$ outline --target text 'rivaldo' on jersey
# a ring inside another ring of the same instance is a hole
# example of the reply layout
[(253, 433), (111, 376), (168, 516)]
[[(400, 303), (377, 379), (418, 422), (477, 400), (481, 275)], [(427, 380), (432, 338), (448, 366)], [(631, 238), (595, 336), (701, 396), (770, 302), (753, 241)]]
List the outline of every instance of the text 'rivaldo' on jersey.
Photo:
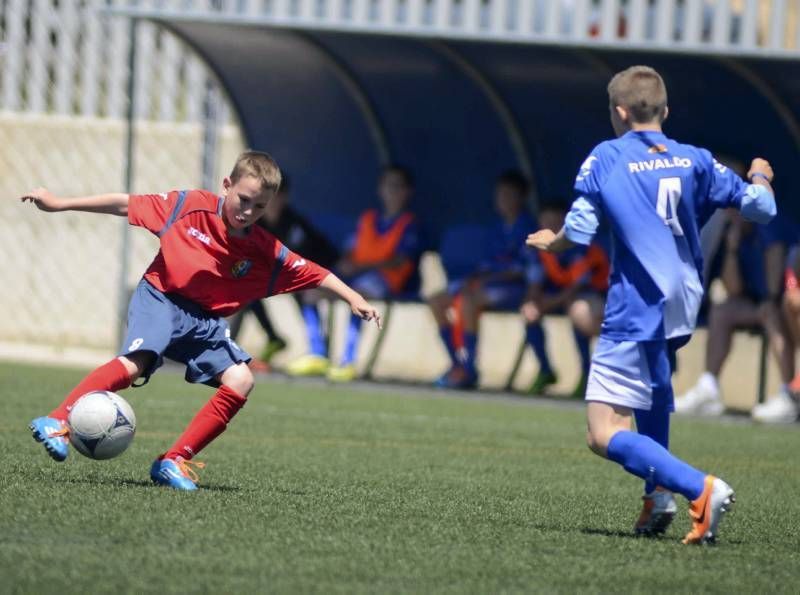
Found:
[(774, 198), (764, 186), (748, 184), (728, 168), (716, 162), (707, 150), (676, 142), (657, 131), (631, 131), (619, 138), (599, 144), (582, 165), (575, 182), (576, 199), (567, 215), (565, 230), (567, 238), (576, 243), (589, 244), (603, 218), (610, 227), (612, 268), (602, 335), (613, 340), (652, 340), (684, 336), (692, 333), (702, 298), (702, 254), (700, 249), (699, 230), (716, 208), (738, 208), (745, 217), (758, 223), (767, 223), (776, 213)]

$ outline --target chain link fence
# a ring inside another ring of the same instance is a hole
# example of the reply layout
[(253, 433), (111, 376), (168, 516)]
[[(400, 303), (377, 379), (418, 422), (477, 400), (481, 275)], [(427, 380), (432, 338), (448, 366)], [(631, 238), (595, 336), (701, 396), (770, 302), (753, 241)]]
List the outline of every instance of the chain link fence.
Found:
[[(0, 0), (0, 196), (0, 213), (4, 287), (0, 295), (0, 305), (7, 314), (0, 323), (0, 341), (65, 348), (77, 346), (107, 349), (116, 348), (119, 304), (128, 298), (121, 289), (124, 219), (85, 213), (47, 214), (17, 200), (18, 195), (41, 185), (60, 195), (82, 195), (125, 190), (130, 28), (127, 19), (104, 15), (99, 9), (108, 3), (95, 0)], [(150, 23), (140, 22), (136, 37), (135, 135), (132, 192), (161, 192), (176, 188), (197, 187), (208, 177), (209, 157), (216, 173), (224, 173), (242, 147), (242, 140), (224, 98), (220, 100), (212, 122), (204, 118), (208, 88), (214, 97), (223, 97), (214, 80), (198, 58), (174, 36)], [(157, 240), (145, 232), (129, 234), (127, 288), (134, 285), (156, 252)], [(217, 128), (212, 147), (203, 145), (208, 125)], [(180, 4), (166, 0), (158, 5)]]

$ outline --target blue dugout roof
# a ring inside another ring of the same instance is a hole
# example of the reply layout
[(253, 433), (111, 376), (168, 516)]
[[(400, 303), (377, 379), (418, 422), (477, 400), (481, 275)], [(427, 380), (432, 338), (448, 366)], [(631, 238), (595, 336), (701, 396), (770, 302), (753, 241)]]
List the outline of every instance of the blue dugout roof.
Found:
[(800, 61), (609, 49), (432, 39), (320, 30), (299, 30), (165, 17), (153, 20), (169, 28), (194, 48), (217, 74), (237, 111), (248, 146), (270, 152), (292, 176), (294, 201), (306, 212), (352, 216), (375, 203), (376, 174), (383, 163), (396, 162), (409, 166), (417, 180), (415, 207), (436, 237), (449, 222), (482, 222), (492, 215), (492, 189), (494, 177), (507, 168), (520, 168), (533, 179), (532, 202), (555, 197), (570, 198), (575, 172), (593, 146), (611, 135), (605, 87), (612, 73), (634, 64), (651, 64), (665, 77), (670, 97), (670, 117), (664, 129), (670, 136), (749, 163), (753, 155), (769, 158), (776, 171), (776, 190), (782, 211), (800, 221), (800, 209), (793, 198), (796, 172), (800, 172)]

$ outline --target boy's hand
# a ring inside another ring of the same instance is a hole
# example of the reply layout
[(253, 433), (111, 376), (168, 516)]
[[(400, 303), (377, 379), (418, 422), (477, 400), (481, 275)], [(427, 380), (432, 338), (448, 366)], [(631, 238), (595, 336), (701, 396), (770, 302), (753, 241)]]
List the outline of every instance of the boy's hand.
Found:
[(536, 248), (540, 250), (549, 251), (550, 247), (556, 238), (556, 234), (551, 230), (547, 229), (543, 229), (528, 235), (526, 242), (526, 245)]
[(752, 176), (757, 173), (767, 176), (767, 181), (771, 183), (774, 176), (773, 170), (769, 162), (761, 158), (753, 159), (749, 170), (746, 176), (748, 180), (751, 180)]
[(352, 313), (367, 321), (374, 320), (380, 330), (382, 327), (381, 318), (376, 308), (372, 306), (360, 296), (359, 296), (350, 303)]
[(33, 203), (41, 210), (47, 212), (55, 212), (61, 210), (61, 200), (45, 188), (40, 187), (20, 197), (21, 202), (29, 201)]

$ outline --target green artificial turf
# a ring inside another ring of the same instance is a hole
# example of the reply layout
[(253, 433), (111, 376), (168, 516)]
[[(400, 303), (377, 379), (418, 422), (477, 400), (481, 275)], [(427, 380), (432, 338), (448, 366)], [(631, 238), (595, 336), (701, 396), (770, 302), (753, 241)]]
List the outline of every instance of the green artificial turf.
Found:
[(230, 593), (271, 592), (649, 592), (668, 591), (738, 593), (797, 592), (800, 575), (800, 428), (755, 427), (748, 424), (677, 419), (673, 424), (673, 450), (693, 464), (721, 475), (736, 488), (738, 503), (723, 524), (717, 547), (686, 547), (679, 543), (690, 524), (682, 501), (680, 515), (664, 539), (634, 539), (630, 531), (640, 509), (641, 482), (585, 449), (583, 410), (534, 401), (438, 396), (407, 391), (262, 381), (225, 434), (198, 457), (207, 463), (197, 493), (179, 493), (150, 485), (148, 471), (152, 459), (167, 448), (212, 391), (185, 384), (177, 373), (158, 373), (146, 387), (124, 392), (138, 415), (137, 435), (129, 451), (116, 460), (95, 462), (73, 452), (64, 464), (53, 463), (26, 430), (31, 418), (44, 414), (81, 378), (83, 371), (0, 364), (0, 593), (187, 592)]

